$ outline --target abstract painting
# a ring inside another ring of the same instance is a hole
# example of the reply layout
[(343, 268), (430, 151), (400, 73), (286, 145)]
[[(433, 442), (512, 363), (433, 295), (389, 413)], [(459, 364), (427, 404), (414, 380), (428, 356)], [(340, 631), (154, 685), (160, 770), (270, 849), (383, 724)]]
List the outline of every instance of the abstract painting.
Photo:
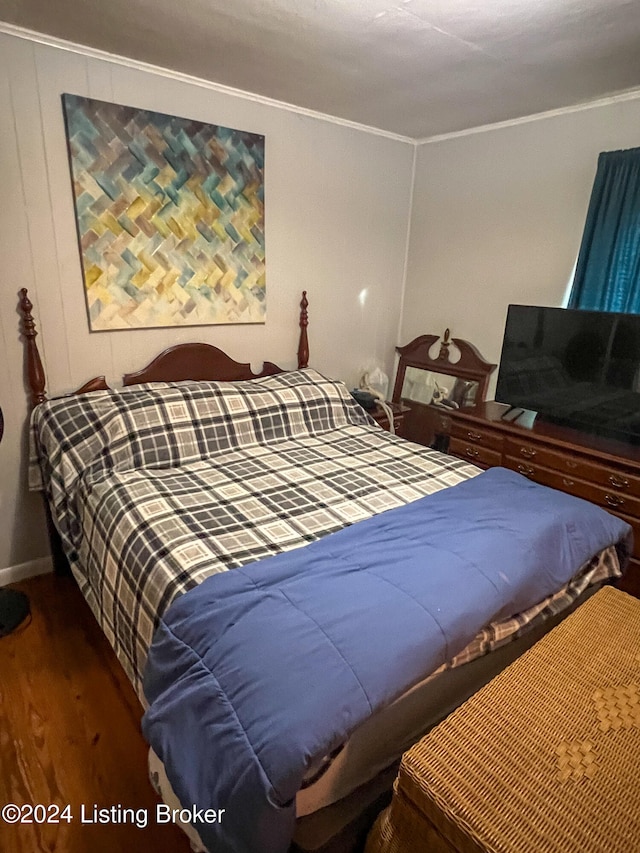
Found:
[(264, 323), (266, 310), (264, 217), (264, 136), (256, 134), (64, 93), (62, 97), (89, 326), (92, 331), (212, 324)]

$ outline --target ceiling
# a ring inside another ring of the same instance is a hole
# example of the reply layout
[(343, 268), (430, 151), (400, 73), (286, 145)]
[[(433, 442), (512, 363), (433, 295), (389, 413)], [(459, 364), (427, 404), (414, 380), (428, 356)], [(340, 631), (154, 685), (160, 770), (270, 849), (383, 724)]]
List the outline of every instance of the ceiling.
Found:
[(421, 139), (583, 103), (640, 86), (640, 0), (107, 0), (0, 0), (0, 21), (156, 65), (403, 136)]

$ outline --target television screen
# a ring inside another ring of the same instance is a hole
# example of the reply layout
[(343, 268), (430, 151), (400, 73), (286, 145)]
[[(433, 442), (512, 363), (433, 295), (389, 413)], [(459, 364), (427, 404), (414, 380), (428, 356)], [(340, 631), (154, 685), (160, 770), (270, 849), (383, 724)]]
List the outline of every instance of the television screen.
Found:
[(496, 401), (535, 411), (546, 419), (631, 443), (640, 443), (640, 315), (620, 314), (569, 309), (511, 305), (508, 310), (496, 391)]

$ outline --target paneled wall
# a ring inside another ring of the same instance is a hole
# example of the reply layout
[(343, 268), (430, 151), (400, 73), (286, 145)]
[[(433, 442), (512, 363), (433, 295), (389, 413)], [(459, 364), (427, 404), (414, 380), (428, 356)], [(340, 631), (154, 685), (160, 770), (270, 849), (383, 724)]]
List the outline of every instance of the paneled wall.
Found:
[[(17, 294), (21, 287), (29, 288), (51, 393), (64, 393), (100, 373), (115, 383), (123, 372), (142, 366), (165, 346), (193, 339), (217, 344), (235, 358), (259, 364), (264, 357), (288, 368), (296, 364), (298, 302), (302, 288), (309, 292), (311, 362), (318, 370), (354, 383), (360, 369), (375, 361), (391, 372), (399, 322), (406, 249), (414, 146), (404, 141), (225, 92), (168, 75), (0, 33), (0, 259), (0, 403), (5, 413), (5, 436), (0, 448), (0, 582), (46, 566), (47, 545), (39, 499), (26, 491), (26, 449), (28, 409), (23, 381), (23, 353), (18, 331)], [(256, 132), (266, 136), (265, 196), (266, 204), (267, 323), (263, 326), (225, 326), (88, 333), (60, 97), (64, 91)]]
[[(498, 361), (507, 305), (512, 302), (562, 305), (577, 253), (599, 151), (640, 145), (640, 95), (419, 145), (416, 149), (412, 143), (120, 61), (0, 33), (0, 258), (0, 402), (5, 414), (5, 437), (0, 447), (0, 581), (47, 567), (47, 546), (39, 499), (26, 491), (27, 409), (16, 307), (18, 289), (30, 288), (51, 392), (62, 393), (103, 372), (114, 383), (122, 373), (140, 366), (169, 344), (198, 339), (214, 343), (235, 357), (258, 365), (264, 357), (290, 368), (295, 362), (298, 305), (302, 288), (309, 291), (311, 363), (320, 370), (354, 384), (361, 369), (376, 362), (392, 373), (394, 348), (419, 334), (450, 331), (477, 344), (486, 359)], [(64, 91), (257, 132), (266, 136), (267, 323), (263, 326), (224, 326), (89, 334), (85, 311), (60, 97)]]

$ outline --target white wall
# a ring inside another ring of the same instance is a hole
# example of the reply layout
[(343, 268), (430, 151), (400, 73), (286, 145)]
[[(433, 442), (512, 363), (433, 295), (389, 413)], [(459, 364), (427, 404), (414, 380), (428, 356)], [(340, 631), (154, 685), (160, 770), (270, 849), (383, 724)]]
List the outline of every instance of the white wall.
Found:
[(423, 144), (418, 148), (406, 290), (400, 337), (402, 344), (425, 332), (440, 333), (450, 326), (452, 335), (473, 341), (487, 360), (498, 363), (508, 303), (562, 305), (578, 252), (599, 152), (640, 146), (640, 97), (448, 139)]
[[(395, 344), (450, 327), (453, 335), (474, 341), (486, 358), (498, 362), (507, 305), (512, 302), (561, 305), (576, 257), (599, 151), (640, 146), (640, 97), (419, 145), (411, 211), (413, 144), (107, 59), (0, 33), (0, 258), (0, 404), (5, 412), (5, 436), (0, 448), (0, 580), (46, 568), (47, 547), (39, 498), (26, 492), (26, 427), (28, 410), (23, 382), (23, 347), (18, 333), (17, 290), (26, 286), (31, 294), (51, 393), (64, 392), (103, 372), (115, 384), (123, 372), (137, 368), (171, 343), (197, 339), (215, 343), (237, 358), (258, 364), (264, 357), (290, 368), (295, 364), (298, 304), (302, 288), (309, 291), (311, 364), (352, 384), (360, 368), (376, 360), (391, 374)], [(268, 316), (266, 326), (225, 326), (88, 334), (60, 98), (64, 91), (258, 132), (267, 136), (265, 177)], [(406, 288), (400, 317), (408, 219), (412, 215)]]
[[(288, 368), (296, 365), (298, 305), (302, 288), (309, 292), (311, 364), (319, 370), (353, 384), (359, 368), (375, 359), (391, 371), (398, 324), (407, 235), (414, 145), (402, 141), (126, 65), (0, 33), (0, 255), (4, 267), (0, 281), (0, 402), (5, 414), (5, 436), (0, 448), (0, 570), (15, 567), (5, 578), (46, 566), (47, 545), (39, 499), (26, 491), (26, 427), (28, 410), (23, 382), (23, 349), (18, 330), (17, 293), (22, 286), (29, 289), (51, 393), (66, 392), (102, 372), (115, 384), (123, 372), (139, 368), (165, 347), (185, 340), (203, 340), (218, 345), (235, 358), (259, 364), (264, 357)], [(266, 139), (265, 200), (267, 275), (267, 321), (265, 326), (223, 326), (88, 334), (60, 96), (64, 91), (265, 134)]]

